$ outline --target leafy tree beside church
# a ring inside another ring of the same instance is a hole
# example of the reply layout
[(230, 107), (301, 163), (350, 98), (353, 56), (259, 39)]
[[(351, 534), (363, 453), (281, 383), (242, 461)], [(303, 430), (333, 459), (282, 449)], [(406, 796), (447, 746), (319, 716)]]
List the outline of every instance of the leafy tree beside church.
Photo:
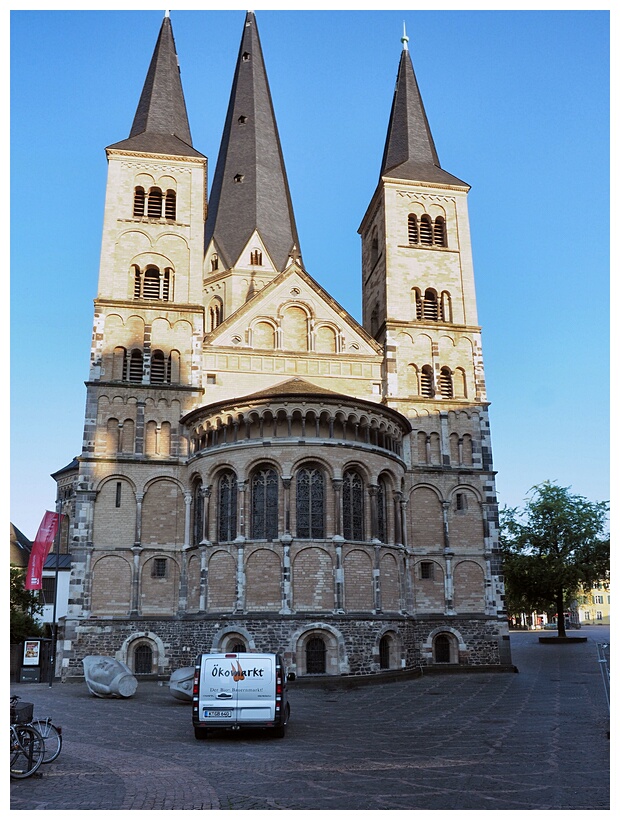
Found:
[(524, 508), (505, 508), (501, 515), (501, 543), (504, 560), (504, 572), (508, 612), (512, 613), (537, 610), (552, 610), (557, 613), (558, 635), (565, 636), (565, 623), (562, 614), (574, 598), (580, 586), (588, 587), (607, 576), (610, 566), (610, 540), (606, 533), (608, 502), (592, 502), (552, 482), (546, 481), (533, 488)]

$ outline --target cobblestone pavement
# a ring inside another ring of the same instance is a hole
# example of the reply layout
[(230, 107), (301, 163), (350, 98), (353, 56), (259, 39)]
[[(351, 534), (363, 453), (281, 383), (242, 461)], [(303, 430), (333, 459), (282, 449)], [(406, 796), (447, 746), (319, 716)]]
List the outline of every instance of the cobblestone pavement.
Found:
[(84, 684), (12, 684), (11, 692), (35, 704), (35, 716), (51, 715), (63, 728), (63, 749), (57, 761), (41, 767), (42, 775), (11, 783), (11, 810), (347, 810), (609, 810), (609, 712), (598, 659), (597, 643), (609, 641), (609, 629), (590, 627), (569, 634), (588, 638), (587, 642), (568, 645), (539, 644), (539, 633), (511, 633), (513, 660), (520, 673), (477, 673), (437, 675), (353, 688), (290, 686), (291, 719), (285, 739), (270, 738), (259, 731), (215, 734), (205, 742), (193, 739), (190, 705), (171, 698), (167, 685), (141, 681), (134, 697), (123, 701), (92, 698)]

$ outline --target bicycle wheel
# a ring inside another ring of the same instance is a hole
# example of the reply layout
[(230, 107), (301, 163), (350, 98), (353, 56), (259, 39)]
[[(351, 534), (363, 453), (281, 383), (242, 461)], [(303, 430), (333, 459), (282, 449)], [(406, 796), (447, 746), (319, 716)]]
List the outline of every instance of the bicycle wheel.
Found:
[(44, 751), (43, 763), (49, 763), (56, 759), (60, 753), (62, 746), (62, 736), (58, 729), (48, 720), (33, 720), (32, 725), (41, 735), (44, 741), (45, 750)]
[(16, 779), (26, 778), (34, 774), (42, 763), (45, 749), (44, 740), (36, 729), (30, 726), (20, 725), (11, 728), (11, 744), (10, 777)]

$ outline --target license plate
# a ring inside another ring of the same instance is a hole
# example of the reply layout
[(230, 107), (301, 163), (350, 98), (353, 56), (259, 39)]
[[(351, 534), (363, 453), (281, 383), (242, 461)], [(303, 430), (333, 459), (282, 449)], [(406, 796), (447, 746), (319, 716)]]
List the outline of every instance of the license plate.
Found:
[(229, 710), (214, 710), (204, 708), (204, 718), (228, 718), (232, 717), (232, 712)]

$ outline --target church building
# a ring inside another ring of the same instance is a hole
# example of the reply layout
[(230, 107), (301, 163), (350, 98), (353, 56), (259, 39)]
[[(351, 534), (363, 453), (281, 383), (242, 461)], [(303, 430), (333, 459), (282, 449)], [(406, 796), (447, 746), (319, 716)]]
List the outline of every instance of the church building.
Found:
[(246, 13), (219, 154), (210, 192), (207, 185), (207, 157), (193, 146), (170, 17), (164, 17), (129, 136), (107, 148), (108, 176), (81, 454), (56, 474), (64, 547), (72, 556), (68, 613), (59, 626), (58, 657), (63, 679), (80, 678), (85, 655), (111, 654), (137, 674), (165, 675), (192, 664), (199, 651), (277, 651), (297, 676), (378, 675), (428, 667), (509, 667), (511, 660), (498, 542), (498, 514), (467, 208), (468, 185), (441, 167), (404, 37), (377, 188), (361, 221), (362, 324), (346, 312), (320, 285), (322, 273), (305, 269), (256, 19)]

